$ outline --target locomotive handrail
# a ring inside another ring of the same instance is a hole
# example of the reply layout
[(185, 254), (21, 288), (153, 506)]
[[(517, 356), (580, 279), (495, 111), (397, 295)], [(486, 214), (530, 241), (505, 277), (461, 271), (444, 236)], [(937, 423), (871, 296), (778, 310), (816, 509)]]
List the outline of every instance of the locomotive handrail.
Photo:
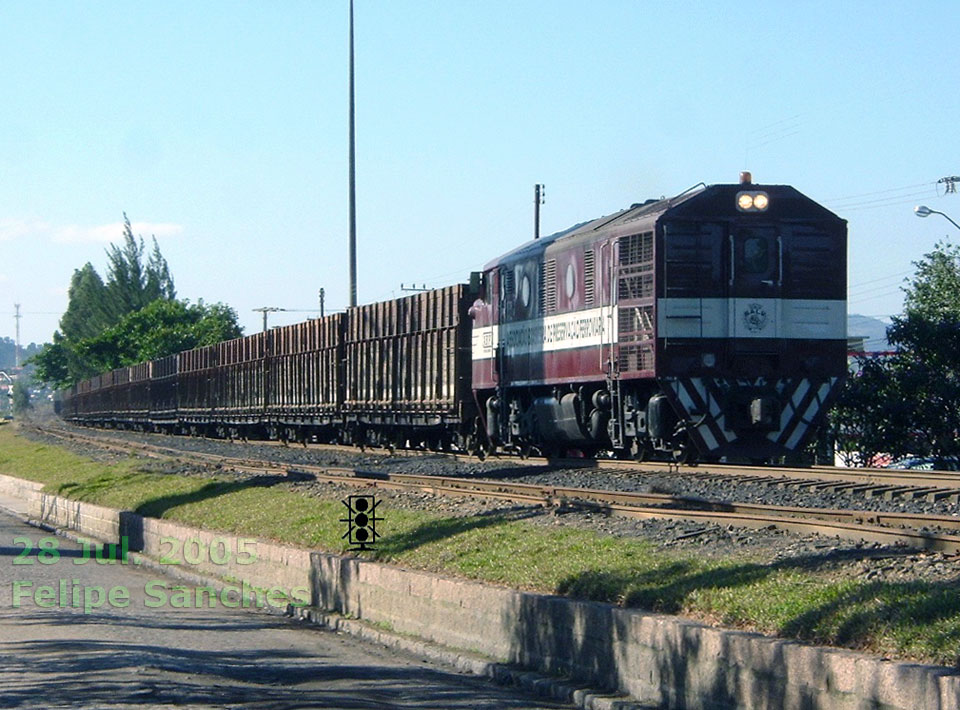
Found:
[(734, 285), (735, 275), (735, 240), (733, 233), (729, 234), (730, 252), (730, 263), (729, 286), (732, 289)]

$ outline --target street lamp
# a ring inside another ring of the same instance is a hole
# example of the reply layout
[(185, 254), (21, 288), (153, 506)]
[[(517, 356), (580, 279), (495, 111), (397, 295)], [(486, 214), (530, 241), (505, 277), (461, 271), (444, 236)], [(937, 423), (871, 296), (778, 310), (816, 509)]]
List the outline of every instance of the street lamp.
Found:
[(939, 214), (949, 221), (960, 230), (960, 224), (959, 224), (943, 212), (931, 209), (926, 206), (919, 205), (914, 208), (915, 215), (924, 218), (932, 214)]

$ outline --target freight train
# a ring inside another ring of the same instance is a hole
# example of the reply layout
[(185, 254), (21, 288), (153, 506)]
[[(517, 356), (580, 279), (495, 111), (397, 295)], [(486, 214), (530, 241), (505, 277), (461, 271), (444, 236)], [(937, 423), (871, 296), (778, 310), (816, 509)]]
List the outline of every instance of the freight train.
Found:
[(746, 173), (738, 184), (701, 185), (671, 199), (651, 200), (525, 244), (487, 264), (466, 283), (387, 301), (105, 373), (60, 392), (60, 415), (72, 422), (184, 434), (468, 450), (483, 455), (491, 451), (531, 452), (718, 460), (767, 460), (799, 450), (811, 440), (846, 372), (846, 222), (790, 186), (754, 184)]

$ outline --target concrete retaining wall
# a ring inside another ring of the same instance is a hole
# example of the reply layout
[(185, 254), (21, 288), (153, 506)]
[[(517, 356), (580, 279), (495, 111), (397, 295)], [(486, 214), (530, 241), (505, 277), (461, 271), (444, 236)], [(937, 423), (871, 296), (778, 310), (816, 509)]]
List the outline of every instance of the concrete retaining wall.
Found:
[(14, 477), (5, 475), (0, 475), (0, 493), (5, 493), (9, 495), (32, 504), (39, 499), (43, 488), (43, 484)]
[(944, 668), (889, 662), (852, 652), (814, 647), (749, 633), (717, 629), (674, 617), (627, 610), (607, 605), (515, 591), (336, 556), (313, 553), (316, 605), (440, 643), (476, 651), (508, 662), (621, 690), (641, 701), (662, 707), (710, 710), (854, 709), (955, 710), (960, 707), (960, 676)]
[[(121, 533), (130, 539), (130, 547), (157, 559), (172, 556), (176, 546), (190, 571), (245, 582), (255, 588), (309, 589), (312, 605), (438, 643), (486, 655), (491, 658), (625, 692), (643, 702), (660, 707), (713, 710), (960, 710), (960, 675), (950, 669), (886, 661), (847, 651), (819, 648), (748, 633), (716, 629), (682, 619), (544, 595), (532, 594), (260, 541), (252, 543), (230, 535), (201, 530), (43, 494), (39, 485), (0, 475), (0, 492), (30, 501), (32, 515), (39, 520), (103, 540), (116, 541)], [(256, 564), (239, 564), (249, 550), (255, 550)]]

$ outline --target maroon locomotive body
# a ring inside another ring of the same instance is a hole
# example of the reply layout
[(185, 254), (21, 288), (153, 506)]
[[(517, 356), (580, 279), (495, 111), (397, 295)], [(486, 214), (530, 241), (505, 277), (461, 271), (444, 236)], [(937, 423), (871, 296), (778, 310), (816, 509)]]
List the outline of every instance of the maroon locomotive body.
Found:
[(490, 445), (520, 448), (610, 450), (641, 456), (658, 450), (680, 456), (768, 458), (797, 450), (808, 441), (846, 370), (846, 222), (789, 186), (744, 184), (707, 186), (669, 200), (650, 201), (524, 245), (485, 266), (483, 296), (473, 306), (473, 383)]

